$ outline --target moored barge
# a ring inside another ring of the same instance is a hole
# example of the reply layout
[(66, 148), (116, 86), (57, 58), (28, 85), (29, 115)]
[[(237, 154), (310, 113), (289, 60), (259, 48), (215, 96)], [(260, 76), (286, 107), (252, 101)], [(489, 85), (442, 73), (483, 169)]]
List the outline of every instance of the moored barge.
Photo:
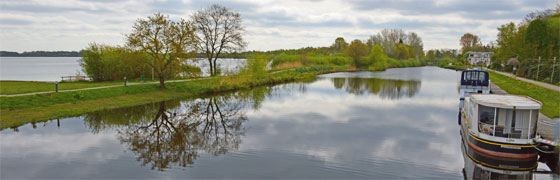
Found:
[(522, 159), (537, 159), (538, 152), (535, 148), (536, 131), (539, 112), (542, 106), (542, 103), (529, 97), (509, 95), (483, 94), (471, 94), (465, 98), (463, 107), (461, 111), (462, 116), (461, 121), (462, 134), (469, 147), (479, 152), (489, 155), (498, 157)]

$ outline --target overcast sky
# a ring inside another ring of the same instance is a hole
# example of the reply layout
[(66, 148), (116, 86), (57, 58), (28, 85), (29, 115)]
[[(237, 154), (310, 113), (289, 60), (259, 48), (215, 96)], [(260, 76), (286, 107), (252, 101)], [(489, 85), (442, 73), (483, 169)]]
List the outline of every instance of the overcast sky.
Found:
[(80, 50), (92, 42), (114, 45), (123, 45), (125, 41), (124, 34), (129, 33), (134, 22), (139, 18), (144, 18), (156, 12), (167, 14), (174, 19), (183, 18), (188, 19), (193, 12), (217, 3), (241, 13), (246, 30), (244, 38), (249, 43), (246, 50), (262, 50), (289, 49), (313, 46), (330, 46), (338, 36), (344, 37), (348, 42), (354, 39), (365, 39), (385, 28), (394, 28), (417, 32), (424, 41), (424, 49), (443, 48), (459, 48), (459, 40), (462, 34), (469, 32), (476, 34), (486, 43), (495, 40), (498, 26), (512, 21), (518, 23), (528, 13), (535, 10), (541, 10), (554, 7), (557, 0), (489, 0), (476, 2), (472, 0), (304, 0), (245, 0), (223, 1), (165, 0), (1, 0), (0, 5), (0, 50), (16, 51), (18, 52), (40, 50)]

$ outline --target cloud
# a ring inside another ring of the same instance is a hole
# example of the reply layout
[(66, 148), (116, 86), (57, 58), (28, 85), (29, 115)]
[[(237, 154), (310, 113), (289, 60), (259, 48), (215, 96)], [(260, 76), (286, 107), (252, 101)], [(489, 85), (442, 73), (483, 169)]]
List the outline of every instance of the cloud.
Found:
[(168, 14), (175, 20), (181, 18), (188, 19), (193, 12), (214, 4), (220, 4), (240, 13), (247, 31), (245, 37), (249, 44), (246, 50), (267, 50), (325, 46), (331, 45), (335, 38), (341, 36), (348, 40), (359, 39), (363, 40), (385, 28), (394, 28), (417, 32), (424, 41), (424, 49), (439, 48), (459, 48), (458, 40), (462, 34), (469, 32), (479, 35), (485, 43), (495, 40), (498, 26), (512, 21), (517, 22), (532, 11), (553, 7), (556, 2), (552, 0), (523, 1), (519, 0), (475, 1), (447, 0), (426, 0), (420, 1), (398, 0), (394, 1), (384, 0), (309, 0), (305, 1), (289, 0), (282, 1), (264, 0), (211, 0), (207, 1), (189, 0), (146, 0), (140, 1), (118, 0), (6, 0), (0, 2), (0, 30), (4, 33), (0, 37), (0, 49), (14, 51), (49, 50), (80, 50), (93, 41), (113, 45), (123, 45), (125, 36), (118, 37), (114, 35), (129, 33), (134, 22), (139, 18), (144, 18), (156, 12)]

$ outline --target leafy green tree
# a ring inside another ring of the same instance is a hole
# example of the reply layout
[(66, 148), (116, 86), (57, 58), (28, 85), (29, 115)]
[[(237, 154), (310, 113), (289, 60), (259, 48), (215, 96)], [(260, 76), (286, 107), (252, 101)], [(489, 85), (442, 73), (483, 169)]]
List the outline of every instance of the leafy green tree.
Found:
[(250, 76), (254, 79), (260, 79), (264, 78), (267, 74), (266, 66), (267, 64), (267, 60), (268, 58), (264, 55), (260, 54), (256, 54), (250, 58), (247, 59), (247, 63), (243, 70), (242, 69), (241, 74), (246, 74)]
[(426, 59), (429, 60), (435, 60), (435, 51), (433, 50), (429, 50), (428, 52), (427, 50)]
[(165, 88), (165, 79), (171, 75), (177, 72), (179, 67), (181, 67), (187, 59), (191, 59), (195, 57), (196, 47), (197, 42), (195, 38), (193, 25), (190, 23), (182, 19), (177, 22), (171, 21), (168, 16), (158, 13), (145, 19), (138, 19), (133, 28), (132, 33), (127, 35), (127, 45), (132, 48), (139, 50), (146, 53), (151, 57), (152, 61), (145, 62), (154, 69), (159, 79), (161, 88)]
[(369, 54), (369, 50), (366, 44), (365, 44), (361, 41), (357, 39), (351, 42), (351, 43), (345, 51), (345, 54), (352, 58), (353, 58), (354, 62), (355, 65), (359, 66), (361, 63), (359, 62), (361, 57), (366, 56)]
[(409, 48), (404, 44), (400, 43), (396, 45), (396, 58), (401, 59), (405, 59), (409, 58), (410, 50), (409, 52)]
[(380, 44), (375, 44), (372, 49), (371, 53), (370, 54), (370, 58), (373, 63), (375, 69), (379, 70), (384, 69), (387, 67), (386, 62), (388, 58), (386, 54), (384, 53), (383, 49)]
[(549, 37), (547, 25), (545, 21), (541, 19), (534, 19), (529, 25), (527, 29), (527, 31), (525, 35), (525, 43), (529, 45), (531, 47), (535, 49), (532, 54), (533, 57), (542, 56), (543, 56), (547, 55), (546, 51), (549, 45)]
[(149, 66), (144, 63), (150, 58), (146, 54), (128, 49), (123, 47), (104, 45), (93, 43), (83, 50), (82, 56), (80, 60), (80, 65), (85, 73), (91, 80), (96, 81), (122, 80), (124, 76), (130, 79), (138, 78), (142, 75), (147, 74), (150, 70)]
[(470, 51), (475, 51), (475, 49), (481, 46), (480, 38), (476, 35), (470, 33), (466, 33), (461, 37), (460, 42), (460, 44), (462, 48), (463, 49), (461, 49), (463, 53)]
[(346, 48), (348, 47), (348, 43), (344, 40), (345, 39), (341, 37), (337, 37), (333, 45), (331, 45), (331, 47), (333, 51), (335, 54), (339, 53), (343, 53)]
[(418, 55), (416, 55), (415, 50), (413, 46), (408, 46), (409, 57), (407, 58), (415, 58), (420, 56)]

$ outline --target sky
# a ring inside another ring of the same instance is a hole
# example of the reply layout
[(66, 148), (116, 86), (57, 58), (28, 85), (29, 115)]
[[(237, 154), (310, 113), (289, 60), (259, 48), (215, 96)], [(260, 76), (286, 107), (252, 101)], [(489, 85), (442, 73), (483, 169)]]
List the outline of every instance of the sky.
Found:
[(200, 0), (1, 0), (0, 5), (0, 50), (21, 52), (42, 50), (51, 51), (61, 50), (70, 51), (79, 51), (92, 42), (110, 45), (125, 45), (125, 35), (131, 32), (132, 26), (138, 18), (145, 18), (157, 12), (168, 14), (172, 20), (189, 19), (194, 12), (214, 4), (222, 5), (240, 13), (245, 27), (244, 38), (248, 45), (245, 50), (259, 50), (294, 49), (305, 47), (319, 47), (330, 46), (337, 37), (342, 37), (348, 42), (357, 39), (364, 40), (384, 29), (402, 29), (407, 32), (415, 32), (422, 38), (425, 50), (445, 48), (459, 49), (459, 38), (465, 33), (469, 32), (479, 36), (484, 44), (495, 40), (498, 26), (511, 22), (519, 23), (529, 12), (556, 7), (556, 0), (387, 0), (234, 0), (224, 1), (210, 0), (206, 1)]

